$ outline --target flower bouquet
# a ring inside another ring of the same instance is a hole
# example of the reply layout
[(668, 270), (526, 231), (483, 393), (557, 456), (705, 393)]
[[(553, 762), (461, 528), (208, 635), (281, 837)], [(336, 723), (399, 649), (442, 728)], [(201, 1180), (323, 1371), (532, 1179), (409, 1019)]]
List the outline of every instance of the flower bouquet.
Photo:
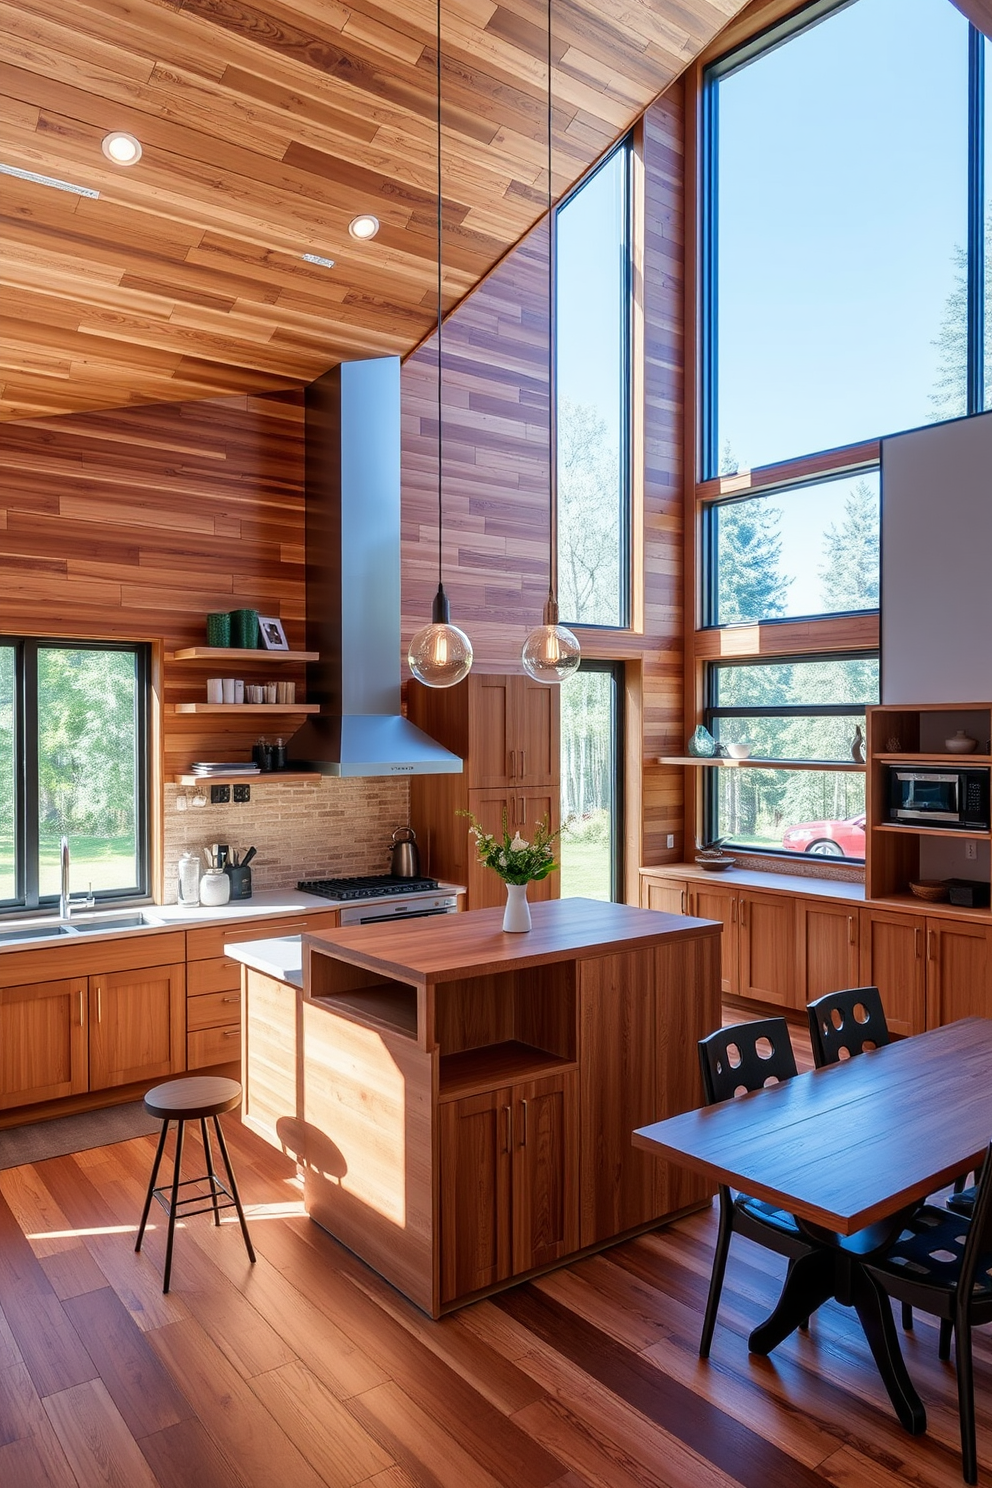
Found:
[(529, 882), (542, 880), (558, 866), (554, 853), (554, 845), (559, 833), (550, 831), (547, 818), (535, 824), (535, 832), (532, 842), (524, 840), (517, 829), (511, 839), (504, 810), (502, 820), (502, 832), (500, 836), (486, 832), (470, 811), (460, 811), (471, 821), (470, 831), (475, 838), (478, 862), (494, 870), (507, 886), (507, 904), (502, 928), (508, 931), (525, 931), (531, 928), (530, 912), (526, 897), (526, 887)]

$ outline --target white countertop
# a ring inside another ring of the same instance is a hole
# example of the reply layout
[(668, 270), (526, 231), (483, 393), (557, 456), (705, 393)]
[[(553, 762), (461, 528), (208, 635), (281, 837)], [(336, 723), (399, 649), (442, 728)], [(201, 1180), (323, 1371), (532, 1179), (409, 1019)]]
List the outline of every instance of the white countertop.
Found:
[(248, 942), (225, 944), (224, 950), (226, 956), (266, 975), (302, 988), (303, 983), (302, 960), (302, 936), (296, 935), (287, 937), (259, 939)]

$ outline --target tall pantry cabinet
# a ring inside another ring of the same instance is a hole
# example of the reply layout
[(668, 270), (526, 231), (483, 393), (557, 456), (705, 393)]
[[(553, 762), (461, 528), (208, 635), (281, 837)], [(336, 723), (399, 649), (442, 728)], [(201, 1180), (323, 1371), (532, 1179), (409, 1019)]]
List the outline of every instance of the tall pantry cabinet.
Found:
[[(469, 810), (488, 833), (501, 833), (504, 817), (509, 831), (531, 841), (536, 823), (546, 818), (554, 831), (560, 824), (560, 691), (522, 675), (473, 674), (451, 689), (430, 689), (413, 680), (408, 685), (407, 711), (410, 721), (464, 760), (463, 774), (414, 777), (411, 783), (411, 820), (421, 846), (423, 870), (438, 878), (467, 885), (466, 909), (497, 907), (505, 902), (505, 888), (496, 873), (478, 864), (467, 818), (457, 813)], [(528, 897), (533, 901), (560, 897), (559, 874), (557, 870), (541, 882), (529, 885)]]

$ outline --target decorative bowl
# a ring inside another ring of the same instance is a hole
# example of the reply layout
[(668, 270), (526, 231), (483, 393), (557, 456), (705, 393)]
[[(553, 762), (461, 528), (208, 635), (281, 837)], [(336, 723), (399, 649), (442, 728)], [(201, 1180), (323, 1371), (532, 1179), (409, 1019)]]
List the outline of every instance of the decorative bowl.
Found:
[(723, 871), (734, 866), (735, 860), (732, 856), (721, 854), (708, 855), (703, 853), (696, 856), (695, 863), (707, 871)]
[(977, 746), (977, 740), (966, 734), (963, 730), (959, 730), (953, 737), (945, 739), (944, 743), (946, 751), (950, 753), (973, 753)]
[(750, 757), (751, 753), (751, 748), (750, 744), (744, 743), (728, 743), (726, 747), (729, 757), (742, 760)]
[(947, 900), (950, 895), (945, 881), (926, 879), (928, 880), (910, 881), (909, 887), (912, 894), (923, 900), (931, 902), (938, 902)]

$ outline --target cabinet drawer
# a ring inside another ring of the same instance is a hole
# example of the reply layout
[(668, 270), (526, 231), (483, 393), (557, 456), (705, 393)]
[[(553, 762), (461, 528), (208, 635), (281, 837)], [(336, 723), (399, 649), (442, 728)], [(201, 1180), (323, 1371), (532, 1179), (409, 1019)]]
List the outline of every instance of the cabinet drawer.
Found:
[(224, 990), (192, 997), (187, 999), (187, 1029), (191, 1032), (211, 1028), (240, 1024), (240, 991)]
[(306, 918), (301, 916), (293, 919), (275, 917), (268, 919), (243, 922), (232, 921), (227, 924), (186, 931), (186, 955), (188, 962), (223, 957), (225, 944), (262, 938), (275, 938), (303, 933), (307, 927)]
[(227, 957), (220, 956), (189, 962), (187, 972), (187, 996), (196, 997), (210, 993), (239, 991), (241, 964)]
[(240, 1023), (229, 1026), (203, 1029), (189, 1032), (187, 1038), (187, 1068), (192, 1069), (239, 1060), (241, 1055), (241, 1038)]

